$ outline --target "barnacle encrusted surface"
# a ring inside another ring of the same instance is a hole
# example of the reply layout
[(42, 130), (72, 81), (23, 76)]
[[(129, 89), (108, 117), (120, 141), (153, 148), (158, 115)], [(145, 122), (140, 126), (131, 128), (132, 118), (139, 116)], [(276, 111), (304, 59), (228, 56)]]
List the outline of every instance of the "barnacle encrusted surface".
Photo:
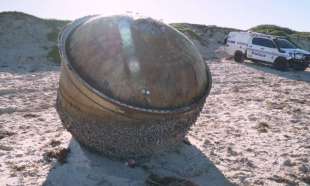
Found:
[(126, 16), (113, 16), (109, 17), (89, 16), (75, 21), (66, 27), (61, 36), (59, 45), (62, 59), (62, 65), (57, 102), (57, 109), (63, 124), (79, 142), (86, 146), (113, 157), (122, 158), (145, 156), (154, 153), (176, 147), (183, 139), (190, 127), (195, 123), (211, 87), (211, 77), (207, 66), (191, 41), (182, 34), (166, 24), (147, 18), (136, 19)]

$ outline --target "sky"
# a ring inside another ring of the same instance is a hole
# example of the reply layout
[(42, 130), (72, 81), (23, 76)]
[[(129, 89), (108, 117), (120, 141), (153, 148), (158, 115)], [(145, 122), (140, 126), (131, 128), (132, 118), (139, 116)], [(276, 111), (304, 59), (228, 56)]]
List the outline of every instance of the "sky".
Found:
[(137, 13), (144, 16), (162, 20), (167, 23), (178, 22), (185, 22), (209, 25), (213, 25), (243, 29), (247, 29), (260, 24), (273, 24), (290, 28), (299, 31), (310, 31), (310, 0), (220, 0), (88, 0), (84, 1), (72, 0), (0, 0), (0, 11), (20, 11), (34, 15), (43, 18), (53, 18), (71, 20), (87, 15), (100, 14), (106, 15), (121, 14), (128, 12)]

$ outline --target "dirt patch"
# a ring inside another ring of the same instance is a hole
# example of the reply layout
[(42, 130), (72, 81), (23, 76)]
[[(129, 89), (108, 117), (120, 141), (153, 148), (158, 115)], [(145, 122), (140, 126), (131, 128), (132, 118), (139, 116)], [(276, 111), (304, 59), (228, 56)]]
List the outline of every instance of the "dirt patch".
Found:
[(9, 137), (17, 133), (8, 131), (5, 130), (0, 128), (0, 140), (4, 138)]
[(60, 149), (55, 149), (48, 151), (47, 152), (43, 154), (45, 160), (49, 162), (53, 160), (51, 159), (57, 159), (59, 163), (63, 164), (66, 163), (66, 159), (68, 154), (70, 151), (70, 149), (66, 148), (58, 148)]

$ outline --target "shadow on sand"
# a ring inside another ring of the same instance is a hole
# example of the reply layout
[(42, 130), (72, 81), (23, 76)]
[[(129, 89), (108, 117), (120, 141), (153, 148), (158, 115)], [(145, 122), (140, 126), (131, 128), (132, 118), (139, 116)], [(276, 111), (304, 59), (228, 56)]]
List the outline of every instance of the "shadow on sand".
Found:
[(291, 70), (287, 71), (280, 71), (272, 68), (271, 66), (260, 63), (250, 62), (251, 61), (247, 61), (244, 63), (243, 64), (254, 69), (262, 71), (266, 73), (274, 74), (278, 76), (293, 80), (301, 81), (310, 82), (310, 67), (305, 71), (295, 71)]
[(203, 153), (199, 149), (192, 145), (182, 144), (178, 151), (157, 155), (149, 159), (138, 162), (138, 166), (134, 168), (127, 167), (124, 162), (111, 160), (96, 153), (90, 151), (79, 145), (76, 140), (71, 139), (69, 146), (70, 150), (66, 163), (62, 165), (58, 163), (51, 169), (43, 185), (46, 186), (71, 186), (69, 185), (80, 186), (111, 185), (120, 186), (139, 186), (145, 185), (145, 181), (150, 174), (153, 174), (161, 176), (167, 176), (181, 178), (188, 180), (198, 185), (205, 186), (225, 186), (232, 185), (225, 177)]

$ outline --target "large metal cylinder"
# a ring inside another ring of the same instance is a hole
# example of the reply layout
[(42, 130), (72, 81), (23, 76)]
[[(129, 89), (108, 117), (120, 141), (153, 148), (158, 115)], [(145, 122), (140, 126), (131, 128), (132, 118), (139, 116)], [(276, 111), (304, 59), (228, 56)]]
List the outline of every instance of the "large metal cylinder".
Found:
[(127, 16), (113, 16), (109, 17), (95, 16), (89, 16), (77, 20), (68, 25), (61, 34), (59, 41), (59, 46), (62, 60), (61, 73), (56, 107), (63, 124), (80, 143), (106, 155), (117, 158), (133, 158), (148, 155), (173, 148), (182, 141), (189, 128), (194, 124), (203, 106), (211, 87), (211, 77), (207, 66), (191, 41), (185, 36), (168, 25), (149, 18), (141, 18), (137, 19)]

